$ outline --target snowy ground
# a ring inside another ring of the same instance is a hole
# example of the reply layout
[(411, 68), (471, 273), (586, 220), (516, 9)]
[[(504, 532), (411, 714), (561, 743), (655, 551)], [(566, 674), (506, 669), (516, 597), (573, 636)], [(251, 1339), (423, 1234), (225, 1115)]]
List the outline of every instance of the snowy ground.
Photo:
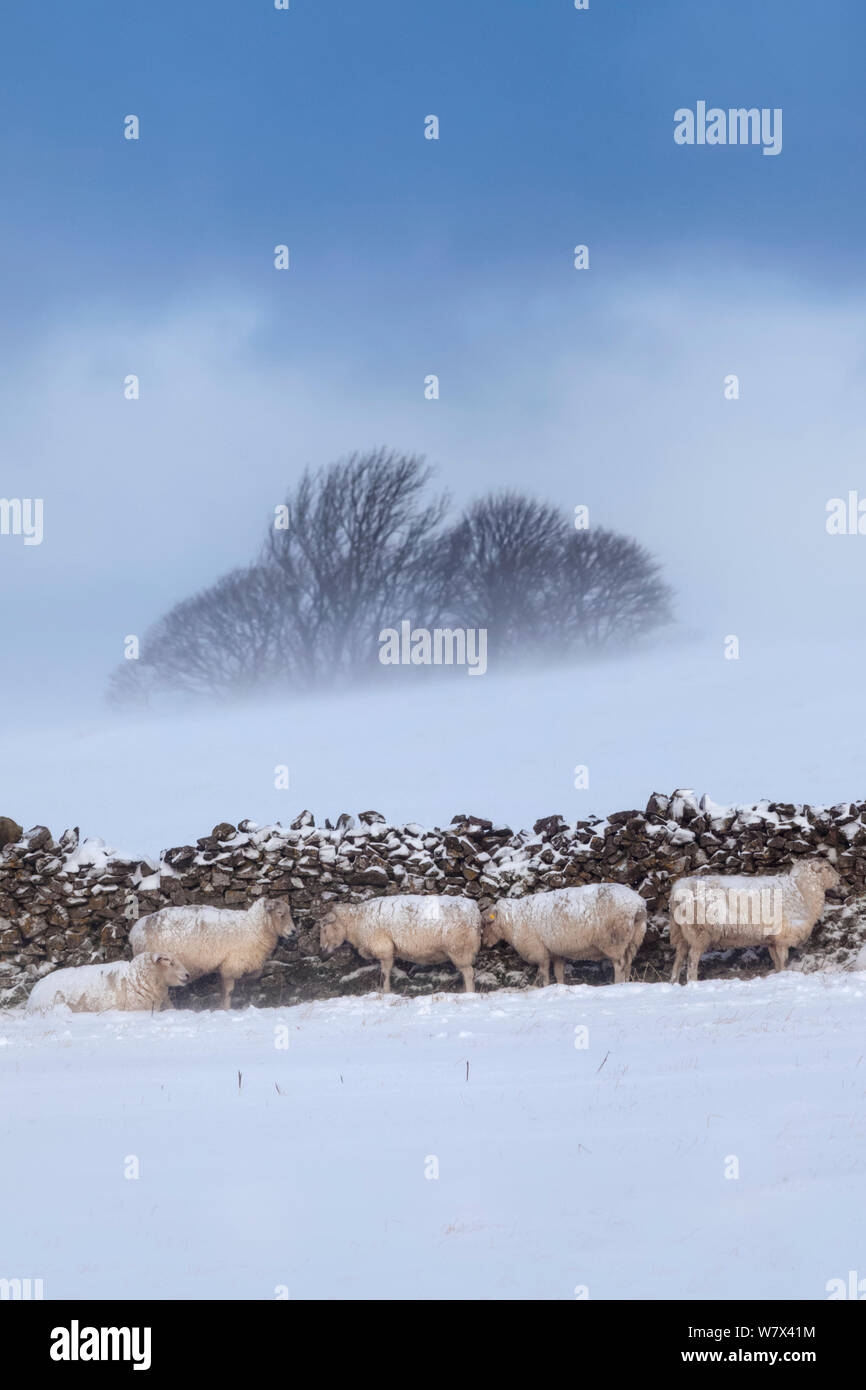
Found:
[[(708, 982), (684, 989), (661, 985), (581, 986), (420, 999), (366, 997), (223, 1014), (0, 1016), (0, 1188), (5, 1198), (0, 1240), (0, 1276), (44, 1278), (46, 1297), (272, 1298), (282, 1284), (293, 1298), (447, 1297), (571, 1299), (582, 1284), (593, 1298), (826, 1298), (826, 1281), (866, 1268), (862, 1212), (866, 1171), (866, 977), (786, 974), (777, 978)], [(133, 1155), (141, 1166), (138, 1180), (123, 1176)], [(579, 1027), (589, 1028), (588, 1048), (574, 1046)]]

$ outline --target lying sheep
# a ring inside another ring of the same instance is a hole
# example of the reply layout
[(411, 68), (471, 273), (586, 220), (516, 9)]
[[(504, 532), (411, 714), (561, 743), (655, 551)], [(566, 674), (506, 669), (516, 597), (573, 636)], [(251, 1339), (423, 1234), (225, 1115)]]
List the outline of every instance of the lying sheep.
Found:
[(348, 941), (364, 959), (380, 961), (383, 992), (390, 993), (390, 977), (395, 957), (419, 964), (436, 964), (450, 961), (462, 974), (466, 992), (474, 992), (474, 961), (480, 948), (481, 918), (477, 905), (471, 899), (442, 895), (395, 895), (352, 904), (341, 904), (332, 906), (320, 924), (321, 948), (329, 954)]
[(677, 984), (684, 964), (688, 959), (687, 981), (697, 981), (700, 955), (711, 950), (767, 946), (777, 972), (785, 968), (790, 948), (801, 946), (808, 938), (823, 911), (826, 891), (838, 886), (841, 876), (825, 859), (811, 858), (798, 861), (785, 873), (773, 875), (733, 876), (705, 875), (689, 876), (674, 881), (670, 897), (670, 940), (676, 952), (671, 981)]
[(537, 893), (521, 898), (501, 898), (486, 915), (483, 934), (483, 946), (491, 947), (504, 938), (525, 961), (538, 966), (538, 982), (545, 987), (549, 982), (552, 960), (557, 983), (564, 983), (565, 960), (596, 960), (609, 959), (613, 962), (615, 983), (627, 981), (634, 957), (644, 938), (647, 916), (645, 901), (635, 891), (621, 884), (603, 883), (586, 885)]
[(167, 951), (185, 966), (192, 980), (218, 970), (222, 981), (222, 1008), (229, 1009), (235, 981), (245, 975), (258, 977), (280, 938), (292, 936), (294, 927), (288, 903), (276, 899), (260, 898), (249, 909), (239, 910), (196, 905), (167, 907), (140, 919), (131, 930), (129, 938), (134, 956), (147, 951)]
[(63, 1004), (75, 1012), (100, 1012), (112, 1009), (125, 1011), (158, 1010), (167, 1002), (169, 987), (185, 985), (189, 980), (189, 971), (172, 956), (147, 952), (139, 955), (134, 960), (59, 969), (39, 980), (29, 996), (26, 1007), (27, 1013), (44, 1013)]

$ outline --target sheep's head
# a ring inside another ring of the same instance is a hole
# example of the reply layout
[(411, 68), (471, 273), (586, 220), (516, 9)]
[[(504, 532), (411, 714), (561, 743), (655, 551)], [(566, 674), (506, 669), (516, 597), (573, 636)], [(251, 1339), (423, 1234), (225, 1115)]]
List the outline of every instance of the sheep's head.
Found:
[(288, 939), (294, 936), (296, 931), (288, 902), (281, 899), (270, 899), (267, 904), (267, 911), (270, 922), (280, 938)]
[(170, 956), (163, 954), (159, 954), (155, 958), (158, 969), (166, 985), (171, 986), (183, 986), (189, 983), (190, 975), (186, 967)]
[(332, 908), (320, 922), (320, 942), (322, 951), (326, 954), (330, 954), (344, 944), (346, 937), (346, 929), (337, 911)]
[(797, 861), (791, 866), (788, 872), (795, 881), (799, 878), (824, 892), (838, 888), (842, 880), (840, 874), (833, 865), (823, 858), (815, 856)]
[(841, 875), (828, 861), (822, 858), (812, 858), (805, 861), (805, 866), (825, 891), (837, 888), (841, 882)]
[(495, 903), (483, 913), (482, 939), (482, 947), (489, 948), (495, 946), (503, 937), (500, 913)]

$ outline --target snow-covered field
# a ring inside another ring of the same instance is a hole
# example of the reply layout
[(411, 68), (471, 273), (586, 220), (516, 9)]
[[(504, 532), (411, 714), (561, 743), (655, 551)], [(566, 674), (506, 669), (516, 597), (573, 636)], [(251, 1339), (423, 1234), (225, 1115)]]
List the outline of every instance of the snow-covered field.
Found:
[(415, 999), (369, 995), (278, 1010), (246, 1010), (226, 1014), (0, 1016), (0, 1277), (44, 1278), (46, 1297), (273, 1298), (280, 1285), (294, 1298), (571, 1298), (585, 1285), (591, 1298), (826, 1298), (826, 1282), (866, 1268), (866, 1237), (862, 1221), (866, 1157), (866, 976), (788, 974), (768, 979), (705, 982), (685, 989), (661, 985), (580, 986)]

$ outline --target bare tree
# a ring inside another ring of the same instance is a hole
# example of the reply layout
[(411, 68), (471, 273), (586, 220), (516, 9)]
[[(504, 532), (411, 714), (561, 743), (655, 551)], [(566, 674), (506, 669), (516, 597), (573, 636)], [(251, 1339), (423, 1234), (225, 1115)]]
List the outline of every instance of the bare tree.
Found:
[(290, 673), (300, 673), (306, 685), (348, 674), (356, 677), (375, 668), (379, 631), (407, 618), (421, 625), (430, 619), (434, 588), (426, 564), (431, 540), (438, 531), (447, 506), (446, 498), (423, 499), (431, 474), (421, 458), (381, 449), (353, 455), (316, 473), (306, 472), (296, 489), (287, 497), (284, 529), (273, 528), (267, 539), (262, 562), (274, 576), (282, 620), (282, 643)]
[(631, 642), (672, 621), (672, 589), (662, 580), (660, 566), (646, 549), (634, 540), (602, 528), (570, 532), (563, 549), (558, 573), (556, 626), (566, 652), (582, 648), (598, 650)]
[(543, 642), (551, 621), (551, 589), (559, 572), (562, 549), (568, 537), (568, 526), (556, 507), (513, 492), (504, 492), (475, 501), (461, 521), (449, 531), (440, 548), (441, 557), (437, 569), (441, 582), (438, 598), (451, 617), (465, 627), (487, 627), (492, 652), (500, 659), (519, 653), (526, 655)]
[(273, 575), (262, 565), (231, 571), (210, 587), (176, 605), (143, 636), (139, 661), (124, 662), (112, 677), (111, 696), (117, 702), (127, 703), (148, 698), (158, 691), (224, 696), (261, 688), (273, 683), (282, 670), (280, 644), (280, 616)]
[(215, 698), (273, 688), (297, 690), (361, 680), (378, 671), (379, 632), (408, 618), (415, 627), (487, 628), (492, 662), (563, 658), (636, 640), (670, 620), (671, 593), (651, 555), (633, 539), (600, 528), (578, 533), (554, 506), (510, 491), (478, 499), (457, 523), (443, 530), (447, 499), (426, 496), (431, 472), (420, 458), (379, 449), (351, 456), (317, 472), (307, 471), (287, 498), (267, 537), (258, 564), (232, 571), (210, 587), (176, 605), (145, 634), (140, 661), (124, 663), (111, 679), (111, 698), (125, 704), (165, 690)]
[(596, 650), (634, 640), (670, 620), (671, 591), (661, 578), (659, 566), (638, 542), (602, 528), (577, 532), (555, 507), (513, 492), (506, 492), (478, 500), (440, 545), (439, 574), (443, 577), (442, 604), (463, 626), (487, 627), (492, 661), (530, 659), (542, 652), (567, 657), (584, 650)]

